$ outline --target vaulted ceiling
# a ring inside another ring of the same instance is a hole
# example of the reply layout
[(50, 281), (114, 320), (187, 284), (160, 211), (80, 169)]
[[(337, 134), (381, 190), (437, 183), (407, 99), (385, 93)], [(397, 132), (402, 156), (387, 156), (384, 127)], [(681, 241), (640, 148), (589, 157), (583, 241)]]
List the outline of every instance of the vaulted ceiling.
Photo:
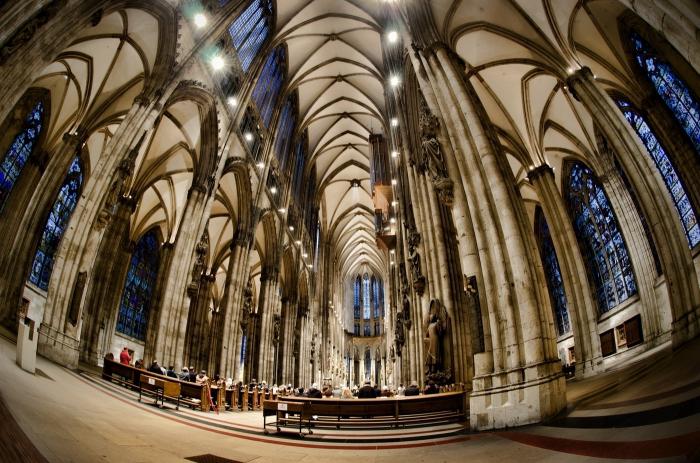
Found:
[[(308, 168), (315, 166), (319, 191), (322, 227), (330, 238), (341, 274), (349, 273), (355, 266), (366, 263), (377, 269), (384, 269), (383, 257), (376, 245), (374, 231), (374, 209), (371, 192), (368, 136), (373, 133), (384, 133), (387, 126), (384, 92), (385, 73), (382, 57), (382, 29), (378, 21), (381, 4), (379, 0), (286, 0), (277, 2), (277, 29), (274, 42), (286, 44), (288, 51), (288, 91), (299, 91), (300, 130), (308, 130), (309, 140)], [(353, 180), (359, 181), (359, 186), (352, 187)]]

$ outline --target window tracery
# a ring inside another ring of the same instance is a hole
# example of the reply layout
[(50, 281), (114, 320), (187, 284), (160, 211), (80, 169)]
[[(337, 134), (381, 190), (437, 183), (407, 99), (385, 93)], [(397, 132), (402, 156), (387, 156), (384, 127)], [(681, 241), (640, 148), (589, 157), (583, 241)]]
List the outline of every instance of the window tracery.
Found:
[(253, 0), (250, 4), (233, 23), (229, 26), (229, 33), (238, 56), (242, 68), (244, 72), (248, 71), (254, 59), (269, 36), (271, 27), (273, 9), (271, 0)]
[(252, 94), (252, 98), (255, 103), (263, 123), (265, 127), (269, 127), (278, 97), (285, 79), (286, 57), (286, 50), (284, 46), (280, 45), (271, 51), (266, 60), (261, 73)]

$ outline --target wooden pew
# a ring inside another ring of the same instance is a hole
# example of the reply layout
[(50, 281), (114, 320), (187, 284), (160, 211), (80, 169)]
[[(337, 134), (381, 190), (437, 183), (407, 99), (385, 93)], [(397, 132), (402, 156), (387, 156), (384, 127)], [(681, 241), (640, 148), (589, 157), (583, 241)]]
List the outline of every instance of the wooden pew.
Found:
[[(282, 432), (282, 428), (291, 428), (295, 430), (298, 426), (298, 435), (304, 438), (303, 428), (305, 423), (309, 434), (313, 434), (310, 424), (311, 422), (311, 415), (309, 411), (309, 404), (300, 402), (288, 402), (272, 400), (265, 400), (262, 406), (264, 421), (263, 429), (265, 434), (269, 434), (268, 426), (275, 426), (277, 432)], [(275, 421), (268, 423), (267, 416), (275, 416)]]
[(159, 396), (161, 400), (161, 409), (164, 405), (164, 401), (165, 397), (176, 401), (176, 410), (179, 410), (180, 395), (181, 387), (179, 381), (175, 381), (156, 378), (143, 374), (141, 374), (139, 384), (139, 401), (140, 403), (144, 391), (148, 391), (149, 394), (155, 396), (155, 403), (157, 404)]
[(208, 388), (205, 386), (154, 373), (144, 370), (138, 369), (130, 365), (125, 365), (105, 358), (102, 373), (102, 377), (107, 380), (114, 381), (131, 388), (139, 388), (141, 375), (173, 382), (177, 382), (180, 386), (180, 401), (189, 405), (194, 408), (198, 408), (203, 411), (210, 411), (209, 394)]
[(315, 399), (304, 397), (285, 397), (284, 402), (308, 404), (308, 414), (315, 417), (310, 424), (315, 427), (356, 428), (387, 428), (404, 426), (427, 425), (436, 425), (466, 420), (467, 407), (466, 402), (466, 392), (451, 392), (447, 393), (409, 397), (382, 398), (372, 399)]

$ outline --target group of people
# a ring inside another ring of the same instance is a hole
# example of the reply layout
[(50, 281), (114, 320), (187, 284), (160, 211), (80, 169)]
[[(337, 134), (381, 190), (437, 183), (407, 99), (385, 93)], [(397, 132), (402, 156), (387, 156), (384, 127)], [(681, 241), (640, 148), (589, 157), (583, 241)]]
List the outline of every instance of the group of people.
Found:
[[(325, 385), (320, 389), (318, 383), (313, 384), (307, 390), (303, 387), (295, 388), (290, 384), (269, 386), (265, 381), (258, 383), (254, 378), (248, 385), (248, 389), (251, 399), (254, 391), (279, 397), (295, 396), (299, 397), (320, 398), (362, 399), (387, 398), (398, 396), (417, 396), (421, 394), (425, 395), (464, 390), (464, 385), (438, 385), (430, 379), (421, 390), (417, 381), (413, 381), (406, 387), (401, 383), (397, 389), (391, 385), (380, 387), (375, 383), (365, 380), (362, 386), (344, 387)], [(150, 372), (164, 375), (184, 381), (200, 384), (208, 384), (217, 388), (233, 390), (234, 386), (232, 378), (223, 379), (217, 373), (211, 380), (207, 375), (205, 370), (200, 370), (198, 374), (193, 366), (183, 367), (181, 372), (177, 373), (172, 365), (166, 369), (155, 360), (148, 368), (144, 368), (143, 360), (137, 360), (134, 365), (136, 368), (145, 369)], [(125, 346), (120, 355), (120, 363), (130, 365), (132, 360), (128, 350)], [(244, 383), (240, 381), (236, 384), (240, 397), (239, 404), (243, 399)], [(112, 355), (107, 355), (113, 359)]]

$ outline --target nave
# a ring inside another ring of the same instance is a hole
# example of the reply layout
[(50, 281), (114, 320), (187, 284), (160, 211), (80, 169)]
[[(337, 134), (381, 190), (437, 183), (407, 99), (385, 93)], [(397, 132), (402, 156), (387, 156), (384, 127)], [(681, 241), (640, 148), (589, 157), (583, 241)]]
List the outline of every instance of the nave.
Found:
[[(99, 372), (109, 359), (178, 383), (182, 391), (200, 378), (199, 391), (236, 384), (311, 394), (309, 390), (380, 394), (462, 391), (466, 399), (459, 413), (465, 431), (484, 432), (578, 420), (569, 410), (582, 384), (603, 383), (655, 355), (680, 353), (700, 335), (700, 144), (700, 7), (688, 0), (23, 0), (0, 3), (0, 306), (0, 332), (15, 345), (17, 365), (32, 374), (47, 360), (76, 372)], [(685, 388), (694, 372), (677, 367), (667, 381)], [(652, 376), (640, 373), (631, 386), (653, 388)]]

